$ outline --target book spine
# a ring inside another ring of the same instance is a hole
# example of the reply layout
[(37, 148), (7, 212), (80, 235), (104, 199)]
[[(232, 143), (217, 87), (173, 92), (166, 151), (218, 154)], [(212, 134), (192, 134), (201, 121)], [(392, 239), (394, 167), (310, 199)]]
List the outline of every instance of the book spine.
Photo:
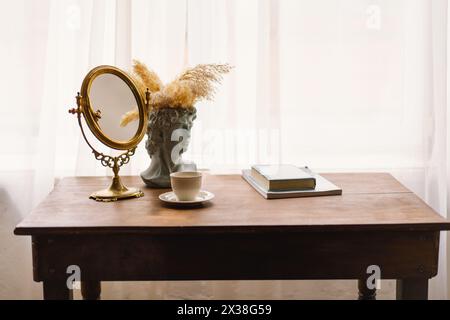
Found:
[(252, 168), (250, 172), (254, 180), (266, 189), (269, 190), (270, 190), (270, 182), (266, 177), (256, 170), (257, 169)]

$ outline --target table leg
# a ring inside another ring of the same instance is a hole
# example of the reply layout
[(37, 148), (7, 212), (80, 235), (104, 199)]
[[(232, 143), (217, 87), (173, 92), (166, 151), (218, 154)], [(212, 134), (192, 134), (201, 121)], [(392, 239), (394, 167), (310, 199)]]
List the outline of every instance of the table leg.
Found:
[(396, 296), (397, 300), (428, 300), (428, 278), (411, 278), (409, 279), (398, 279), (396, 286)]
[(101, 285), (100, 281), (95, 281), (91, 280), (89, 281), (81, 281), (81, 293), (84, 300), (100, 300), (101, 289)]
[(376, 289), (369, 289), (367, 286), (367, 280), (365, 279), (362, 279), (358, 280), (358, 292), (359, 290), (358, 296), (358, 300), (376, 300)]
[(72, 290), (67, 287), (66, 281), (67, 280), (64, 279), (60, 280), (47, 280), (43, 281), (43, 296), (44, 300), (69, 300), (73, 299), (73, 294)]

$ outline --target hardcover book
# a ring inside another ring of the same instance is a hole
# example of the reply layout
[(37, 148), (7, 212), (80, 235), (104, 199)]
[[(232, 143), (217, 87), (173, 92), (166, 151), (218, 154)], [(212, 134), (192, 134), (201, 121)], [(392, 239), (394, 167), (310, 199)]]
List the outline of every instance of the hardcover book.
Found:
[(254, 165), (251, 169), (251, 177), (266, 189), (270, 191), (284, 191), (293, 190), (314, 189), (316, 185), (316, 180), (306, 168), (300, 168), (293, 165)]
[[(243, 170), (242, 175), (243, 179), (247, 181), (253, 188), (265, 198), (268, 199), (293, 198), (298, 197), (308, 197), (323, 196), (342, 195), (342, 189), (326, 179), (320, 175), (310, 172), (316, 180), (316, 187), (313, 189), (293, 190), (283, 191), (271, 191), (256, 181), (253, 177), (250, 170)], [(310, 169), (305, 168), (306, 171)]]

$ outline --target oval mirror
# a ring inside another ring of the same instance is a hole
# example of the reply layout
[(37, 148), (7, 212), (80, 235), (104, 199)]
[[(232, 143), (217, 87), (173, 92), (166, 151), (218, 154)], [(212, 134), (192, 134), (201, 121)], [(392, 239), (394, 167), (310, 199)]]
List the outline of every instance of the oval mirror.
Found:
[[(119, 174), (120, 167), (128, 163), (139, 143), (145, 135), (147, 118), (147, 111), (150, 94), (148, 88), (145, 94), (146, 104), (133, 81), (126, 73), (115, 67), (109, 66), (100, 66), (89, 72), (82, 83), (81, 92), (76, 96), (77, 108), (70, 109), (69, 113), (76, 114), (83, 137), (92, 150), (96, 159), (100, 161), (103, 166), (111, 168), (114, 174), (110, 187), (90, 194), (90, 198), (99, 201), (111, 201), (144, 196), (143, 192), (138, 188), (127, 188), (121, 181)], [(89, 141), (83, 128), (81, 117), (82, 116), (95, 137), (103, 144), (114, 149), (123, 150), (120, 155), (114, 156), (98, 152)], [(138, 119), (126, 126), (121, 126), (123, 116), (131, 111)]]
[[(128, 75), (119, 69), (111, 66), (101, 66), (94, 69), (88, 74), (83, 82), (81, 90), (81, 94), (83, 101), (82, 111), (85, 117), (87, 125), (96, 137), (104, 144), (112, 148), (120, 150), (126, 150), (135, 147), (142, 139), (145, 134), (145, 126), (146, 112), (143, 100), (136, 86)], [(124, 114), (133, 109), (138, 110), (139, 116), (139, 120), (131, 123), (124, 127), (120, 125), (121, 119)]]

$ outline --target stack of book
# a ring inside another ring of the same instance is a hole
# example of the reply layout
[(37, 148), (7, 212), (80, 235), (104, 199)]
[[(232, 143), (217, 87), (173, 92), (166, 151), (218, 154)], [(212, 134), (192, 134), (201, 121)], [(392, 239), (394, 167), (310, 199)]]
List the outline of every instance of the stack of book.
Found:
[(317, 196), (342, 195), (342, 189), (338, 187), (323, 177), (310, 171), (308, 167), (298, 167), (291, 165), (255, 165), (249, 170), (243, 170), (242, 177), (266, 199), (301, 197)]

